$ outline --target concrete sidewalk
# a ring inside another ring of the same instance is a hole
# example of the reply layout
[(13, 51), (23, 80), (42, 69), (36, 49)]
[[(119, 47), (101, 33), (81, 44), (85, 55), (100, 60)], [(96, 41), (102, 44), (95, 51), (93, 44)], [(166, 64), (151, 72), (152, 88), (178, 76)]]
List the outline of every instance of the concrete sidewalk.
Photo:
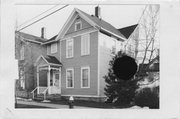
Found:
[[(31, 105), (35, 106), (39, 106), (51, 108), (58, 109), (63, 109), (64, 108), (65, 109), (69, 109), (69, 105), (55, 104), (45, 102), (41, 102), (29, 101), (21, 100), (17, 100), (17, 104)], [(74, 109), (99, 109), (97, 108), (86, 107), (80, 106), (74, 106)]]

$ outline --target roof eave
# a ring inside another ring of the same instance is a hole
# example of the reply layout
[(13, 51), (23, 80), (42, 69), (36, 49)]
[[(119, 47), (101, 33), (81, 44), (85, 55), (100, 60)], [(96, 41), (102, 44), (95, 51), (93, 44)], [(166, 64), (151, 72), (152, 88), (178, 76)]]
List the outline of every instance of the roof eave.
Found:
[(128, 39), (122, 37), (122, 36), (117, 35), (108, 30), (104, 29), (105, 28), (100, 27), (100, 30), (103, 30), (113, 35), (123, 41), (124, 41)]

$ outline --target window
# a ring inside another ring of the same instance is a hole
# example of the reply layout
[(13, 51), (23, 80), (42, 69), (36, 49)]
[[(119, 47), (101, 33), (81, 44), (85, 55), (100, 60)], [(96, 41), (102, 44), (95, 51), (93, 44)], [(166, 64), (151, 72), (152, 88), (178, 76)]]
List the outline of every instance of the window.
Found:
[(66, 58), (70, 58), (73, 57), (73, 39), (70, 39), (66, 40)]
[(51, 53), (56, 53), (57, 51), (57, 43), (52, 43), (51, 46)]
[(75, 23), (75, 31), (77, 31), (81, 29), (82, 25), (81, 21), (79, 21)]
[(81, 38), (81, 55), (86, 55), (90, 54), (90, 38), (89, 34), (84, 34), (86, 35), (82, 35)]
[(66, 88), (73, 88), (74, 86), (74, 70), (72, 69), (67, 69), (66, 72)]
[(81, 70), (81, 88), (90, 88), (90, 68), (88, 67), (82, 67)]
[(24, 60), (24, 51), (25, 49), (23, 45), (20, 50), (20, 60)]

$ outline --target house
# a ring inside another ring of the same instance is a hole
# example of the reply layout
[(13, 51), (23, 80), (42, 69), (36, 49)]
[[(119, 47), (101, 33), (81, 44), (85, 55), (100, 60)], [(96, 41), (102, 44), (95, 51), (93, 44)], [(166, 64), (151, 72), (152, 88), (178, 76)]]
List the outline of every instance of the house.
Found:
[(156, 90), (156, 91), (159, 95), (159, 78), (160, 80), (159, 73), (159, 55), (157, 55), (152, 61), (147, 64), (144, 64), (144, 67), (142, 64), (141, 63), (139, 67), (142, 67), (143, 66), (143, 70), (142, 75), (140, 76), (142, 76), (144, 80), (143, 80), (139, 82), (140, 86), (141, 87), (137, 90), (139, 91), (143, 89), (144, 88), (148, 87), (152, 90)]
[(137, 58), (138, 51), (138, 47), (139, 33), (139, 25), (137, 24), (129, 26), (122, 28), (118, 29), (127, 39), (127, 40), (123, 42), (123, 48), (122, 50), (127, 54), (135, 59)]
[[(38, 42), (38, 49), (36, 49), (37, 53), (33, 60), (34, 65), (34, 80), (35, 78), (34, 90), (32, 90), (32, 93), (42, 94), (46, 95), (47, 94), (59, 94), (65, 97), (73, 96), (76, 98), (86, 99), (90, 99), (98, 101), (104, 100), (106, 98), (104, 94), (105, 81), (103, 77), (107, 74), (109, 66), (109, 62), (112, 58), (118, 51), (122, 49), (123, 42), (127, 40), (127, 36), (126, 36), (113, 26), (105, 21), (99, 16), (100, 12), (100, 7), (95, 7), (95, 15), (90, 15), (80, 10), (75, 8), (58, 34), (50, 39), (40, 38), (33, 38), (32, 43)], [(133, 29), (129, 35), (129, 36), (134, 31)]]
[(15, 32), (15, 59), (18, 60), (18, 68), (19, 76), (20, 88), (23, 90), (31, 91), (36, 85), (35, 81), (36, 77), (34, 69), (34, 64), (36, 60), (39, 56), (40, 55), (46, 55), (46, 47), (41, 45), (40, 44), (46, 40), (48, 39), (44, 39), (43, 36), (39, 37), (31, 35), (26, 33), (20, 32)]

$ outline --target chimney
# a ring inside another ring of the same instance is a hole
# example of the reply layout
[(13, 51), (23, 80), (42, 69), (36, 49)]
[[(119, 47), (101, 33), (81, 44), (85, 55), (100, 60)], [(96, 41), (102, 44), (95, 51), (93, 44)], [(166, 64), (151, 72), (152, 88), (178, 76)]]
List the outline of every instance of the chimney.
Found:
[(95, 15), (98, 19), (100, 16), (100, 8), (101, 7), (97, 6), (95, 8)]
[(46, 38), (46, 29), (47, 28), (43, 27), (41, 29), (41, 38)]

